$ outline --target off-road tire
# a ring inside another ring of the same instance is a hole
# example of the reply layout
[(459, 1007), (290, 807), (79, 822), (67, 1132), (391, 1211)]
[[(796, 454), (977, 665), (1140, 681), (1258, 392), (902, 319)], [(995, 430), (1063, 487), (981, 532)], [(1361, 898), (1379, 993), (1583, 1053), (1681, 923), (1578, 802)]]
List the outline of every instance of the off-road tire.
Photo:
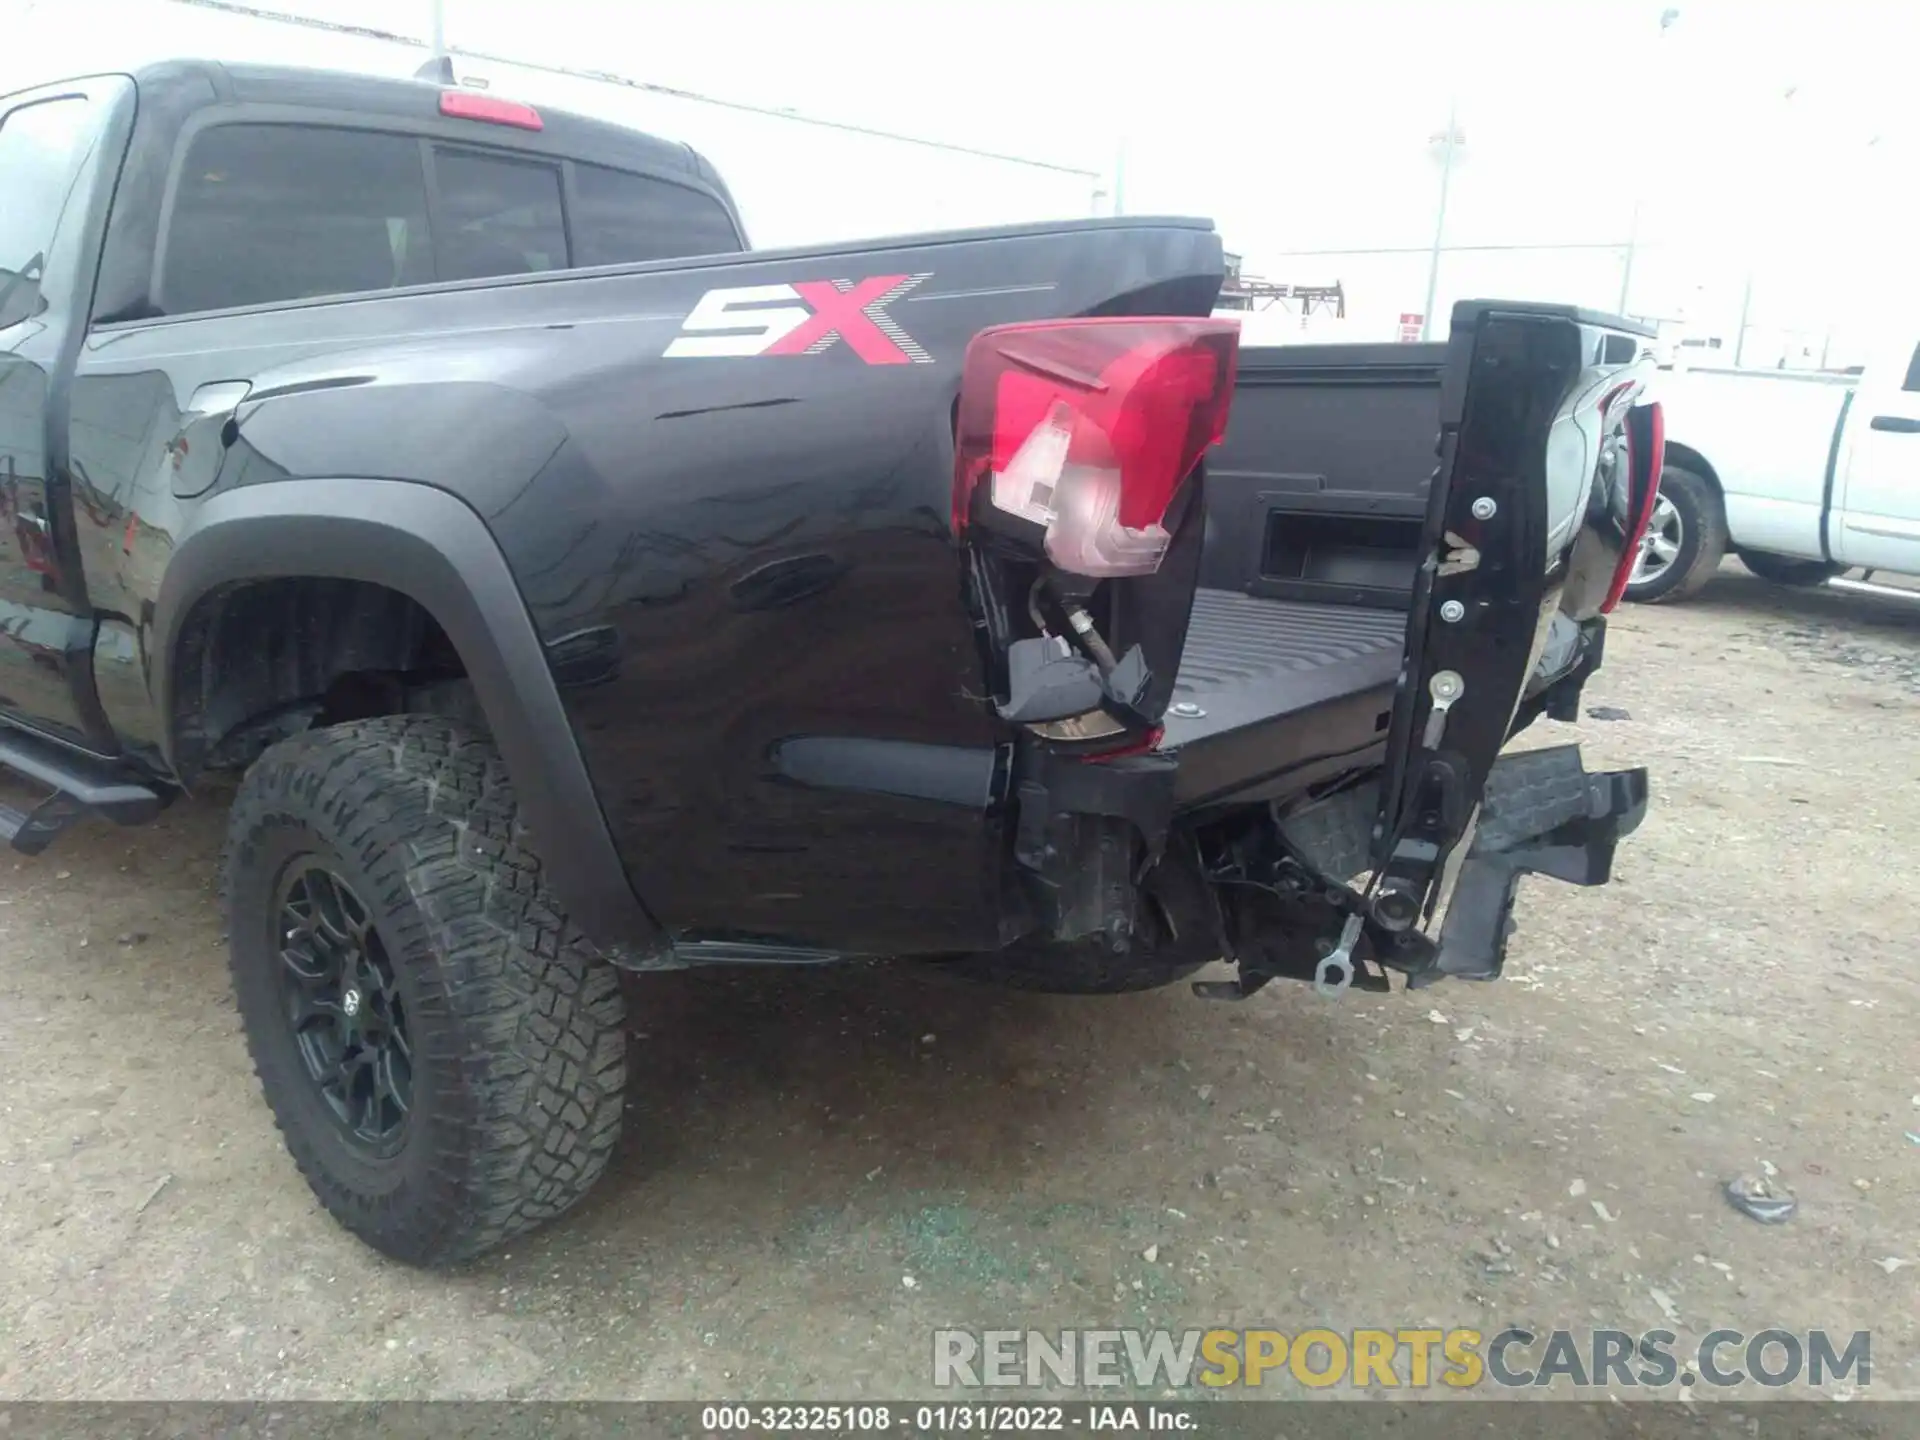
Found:
[[(399, 1261), (434, 1267), (466, 1260), (565, 1212), (584, 1196), (606, 1168), (620, 1132), (626, 1075), (625, 1006), (615, 972), (568, 922), (546, 890), (503, 765), (491, 746), (454, 721), (430, 716), (395, 716), (317, 729), (272, 746), (247, 773), (232, 809), (222, 871), (233, 983), (256, 1073), (290, 1154), (322, 1205), (350, 1232)], [(354, 1145), (302, 1065), (281, 990), (276, 884), (283, 867), (300, 854), (322, 856), (363, 898), (404, 1000), (414, 1059), (411, 1106), (396, 1154), (372, 1158)]]
[(1847, 567), (1841, 563), (1792, 558), (1761, 552), (1742, 550), (1737, 553), (1742, 564), (1757, 577), (1770, 583), (1788, 587), (1801, 588), (1816, 586), (1844, 572)]
[(1716, 574), (1730, 542), (1722, 500), (1711, 482), (1691, 469), (1670, 463), (1663, 467), (1660, 490), (1680, 514), (1681, 541), (1678, 555), (1665, 571), (1647, 583), (1628, 585), (1624, 598), (1640, 604), (1683, 600), (1699, 592)]

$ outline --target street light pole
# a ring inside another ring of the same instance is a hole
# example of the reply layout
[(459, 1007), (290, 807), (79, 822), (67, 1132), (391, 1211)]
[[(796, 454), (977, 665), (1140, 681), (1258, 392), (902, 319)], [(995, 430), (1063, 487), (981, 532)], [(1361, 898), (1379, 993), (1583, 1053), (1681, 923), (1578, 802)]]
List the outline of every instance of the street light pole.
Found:
[(1430, 338), (1442, 250), (1451, 175), (1459, 136), (1457, 128), (1457, 101), (1450, 104), (1441, 160), (1440, 187), (1433, 242), (1431, 247), (1425, 299), (1421, 320), (1420, 338), (1423, 342)]

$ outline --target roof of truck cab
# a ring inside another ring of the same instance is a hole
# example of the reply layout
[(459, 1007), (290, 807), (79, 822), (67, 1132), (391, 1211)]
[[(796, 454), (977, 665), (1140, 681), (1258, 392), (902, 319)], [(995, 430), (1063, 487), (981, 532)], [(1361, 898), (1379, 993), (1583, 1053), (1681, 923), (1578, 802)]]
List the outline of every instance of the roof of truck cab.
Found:
[[(405, 120), (440, 119), (439, 96), (450, 87), (419, 79), (386, 77), (297, 67), (173, 58), (140, 66), (130, 72), (139, 89), (171, 88), (195, 79), (205, 80), (224, 103), (283, 106), (364, 117), (385, 115)], [(725, 188), (712, 166), (689, 146), (617, 124), (535, 103), (544, 127), (538, 132), (515, 130), (518, 147), (548, 150), (566, 158), (618, 168), (674, 169), (725, 194)]]

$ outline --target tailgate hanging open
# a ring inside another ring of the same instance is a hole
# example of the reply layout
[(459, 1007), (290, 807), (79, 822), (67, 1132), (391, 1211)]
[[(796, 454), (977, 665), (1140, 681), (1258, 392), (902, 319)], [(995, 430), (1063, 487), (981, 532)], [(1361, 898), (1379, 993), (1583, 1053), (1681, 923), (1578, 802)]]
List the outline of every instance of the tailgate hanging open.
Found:
[[(1312, 976), (1323, 989), (1385, 984), (1384, 975), (1361, 976), (1357, 962), (1368, 958), (1423, 985), (1446, 975), (1490, 979), (1500, 971), (1518, 877), (1531, 872), (1585, 886), (1606, 883), (1617, 841), (1640, 822), (1648, 800), (1646, 771), (1588, 773), (1573, 745), (1500, 755), (1516, 731), (1541, 712), (1574, 719), (1580, 686), (1598, 663), (1606, 611), (1615, 603), (1657, 489), (1661, 442), (1657, 407), (1637, 403), (1654, 369), (1643, 330), (1628, 321), (1559, 306), (1468, 302), (1456, 307), (1442, 381), (1439, 451), (1380, 777), (1277, 818), (1284, 857), (1258, 881), (1281, 898), (1229, 904), (1229, 927), (1242, 967), (1241, 993), (1271, 975)], [(1304, 923), (1316, 930), (1315, 959), (1276, 939)], [(1424, 933), (1444, 899), (1447, 917), (1437, 940)], [(1304, 890), (1285, 872), (1301, 865), (1313, 880)]]
[(1630, 425), (1636, 402), (1654, 370), (1644, 331), (1630, 322), (1564, 307), (1469, 303), (1456, 307), (1448, 360), (1442, 377), (1439, 463), (1430, 497), (1405, 649), (1389, 732), (1388, 761), (1374, 831), (1375, 889), (1391, 909), (1431, 917), (1452, 865), (1465, 861), (1488, 782), (1548, 646), (1558, 616), (1578, 626), (1601, 621), (1618, 567), (1628, 562), (1657, 479), (1659, 458), (1652, 443), (1633, 444), (1633, 429), (1657, 429), (1650, 411)]

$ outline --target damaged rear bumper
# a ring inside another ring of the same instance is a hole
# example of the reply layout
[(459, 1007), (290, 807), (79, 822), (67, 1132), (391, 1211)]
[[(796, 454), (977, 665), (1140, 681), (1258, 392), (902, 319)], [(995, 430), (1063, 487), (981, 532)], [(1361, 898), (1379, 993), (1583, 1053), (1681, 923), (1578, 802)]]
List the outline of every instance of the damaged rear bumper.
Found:
[(1640, 825), (1648, 805), (1648, 770), (1586, 772), (1576, 745), (1514, 754), (1502, 759), (1491, 772), (1473, 845), (1461, 866), (1446, 907), (1438, 949), (1428, 967), (1410, 974), (1410, 984), (1421, 985), (1445, 976), (1492, 980), (1502, 972), (1519, 878), (1531, 873), (1578, 886), (1599, 886), (1610, 881), (1617, 842)]
[(1311, 979), (1324, 991), (1389, 988), (1388, 972), (1399, 971), (1415, 989), (1446, 977), (1492, 980), (1503, 970), (1520, 877), (1531, 874), (1586, 887), (1608, 883), (1618, 842), (1640, 825), (1649, 801), (1646, 769), (1590, 773), (1573, 745), (1505, 755), (1491, 768), (1470, 841), (1425, 914), (1411, 914), (1369, 883), (1379, 803), (1377, 783), (1360, 786), (1277, 818), (1211, 859), (1209, 869), (1221, 902), (1228, 950), (1240, 969), (1239, 981), (1201, 987), (1201, 993), (1221, 999), (1247, 994), (1275, 978)]

